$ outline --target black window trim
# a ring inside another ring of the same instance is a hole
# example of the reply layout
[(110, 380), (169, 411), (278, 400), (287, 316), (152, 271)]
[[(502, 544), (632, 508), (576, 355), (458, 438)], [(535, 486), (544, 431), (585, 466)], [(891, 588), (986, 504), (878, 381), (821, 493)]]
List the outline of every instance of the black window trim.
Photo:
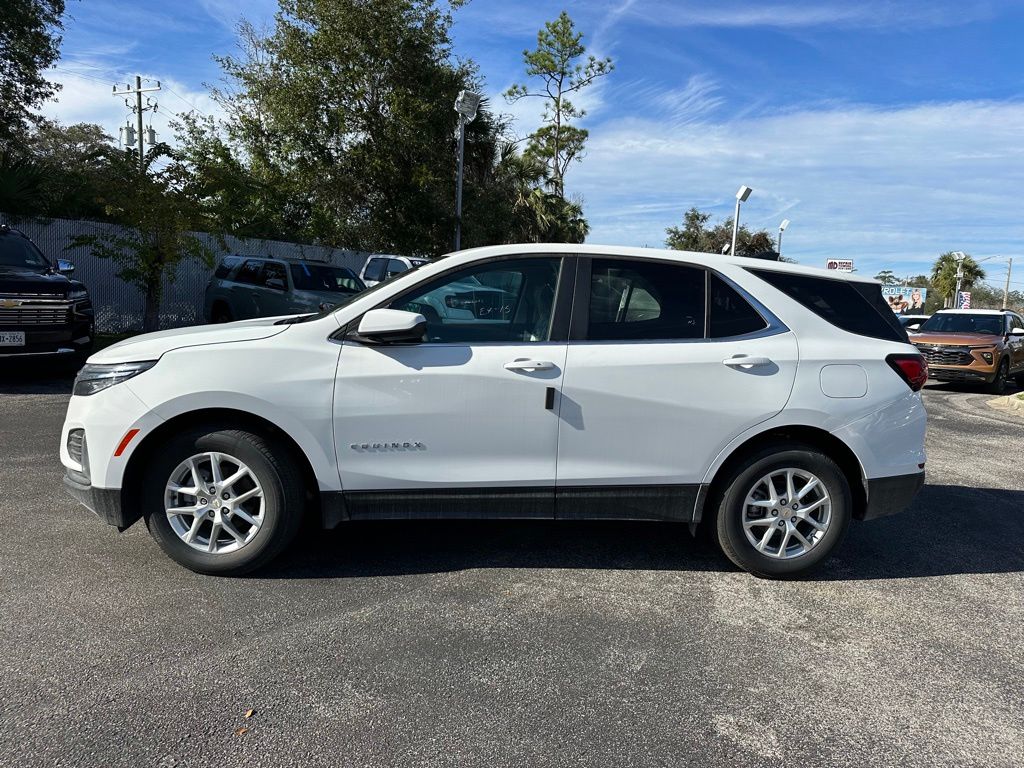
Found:
[[(571, 314), (568, 341), (574, 344), (643, 344), (716, 343), (752, 340), (789, 332), (789, 328), (769, 309), (748, 291), (726, 275), (705, 264), (672, 259), (643, 257), (610, 253), (606, 254), (586, 254), (577, 256), (576, 279)], [(704, 271), (704, 336), (699, 338), (655, 339), (631, 339), (617, 340), (588, 338), (589, 313), (592, 272), (592, 261), (600, 260), (629, 261), (687, 267)], [(710, 337), (710, 279), (712, 275), (718, 277), (752, 306), (766, 324), (764, 329), (736, 336)]]
[(568, 340), (571, 308), (573, 299), (573, 289), (576, 283), (576, 272), (578, 259), (574, 254), (562, 253), (515, 253), (496, 256), (452, 267), (393, 296), (368, 309), (330, 335), (330, 339), (364, 345), (357, 337), (357, 329), (365, 312), (377, 309), (383, 309), (421, 290), (424, 282), (433, 282), (455, 273), (483, 265), (505, 261), (551, 258), (560, 260), (559, 273), (547, 341), (537, 342), (491, 341), (483, 342), (439, 342), (435, 341), (389, 346), (414, 346), (423, 347), (446, 346), (540, 346), (553, 343), (564, 344)]

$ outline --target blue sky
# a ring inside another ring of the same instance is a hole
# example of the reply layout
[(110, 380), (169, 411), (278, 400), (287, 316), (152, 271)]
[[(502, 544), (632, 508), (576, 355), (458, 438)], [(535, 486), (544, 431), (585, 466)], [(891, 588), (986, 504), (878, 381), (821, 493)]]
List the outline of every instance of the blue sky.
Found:
[[(523, 137), (538, 125), (539, 104), (506, 105), (498, 94), (522, 76), (521, 50), (534, 44), (537, 28), (564, 8), (574, 17), (593, 53), (614, 58), (616, 71), (578, 101), (589, 110), (583, 124), (592, 132), (587, 158), (567, 176), (569, 192), (582, 196), (592, 228), (591, 242), (661, 246), (665, 228), (681, 220), (683, 211), (694, 204), (723, 218), (731, 214), (735, 190), (743, 183), (755, 188), (741, 215), (745, 223), (774, 230), (783, 217), (792, 221), (784, 240), (784, 253), (806, 264), (821, 265), (826, 257), (853, 258), (860, 273), (890, 268), (900, 275), (923, 273), (942, 250), (963, 250), (984, 259), (992, 282), (1001, 283), (1006, 269), (1002, 256), (1016, 256), (1015, 288), (1024, 289), (1024, 3), (1019, 0), (752, 2), (748, 0), (474, 0), (456, 13), (455, 52), (478, 62), (494, 105), (515, 117), (515, 132)], [(63, 58), (53, 76), (66, 85), (59, 101), (44, 111), (64, 121), (94, 120), (115, 133), (125, 116), (124, 104), (111, 96), (109, 83), (137, 73), (162, 80), (161, 110), (217, 112), (202, 86), (220, 77), (212, 55), (234, 50), (233, 24), (241, 13), (256, 24), (269, 23), (277, 4), (271, 1), (188, 0), (144, 6), (119, 0), (70, 1)], [(153, 125), (167, 138), (166, 115), (157, 115)]]

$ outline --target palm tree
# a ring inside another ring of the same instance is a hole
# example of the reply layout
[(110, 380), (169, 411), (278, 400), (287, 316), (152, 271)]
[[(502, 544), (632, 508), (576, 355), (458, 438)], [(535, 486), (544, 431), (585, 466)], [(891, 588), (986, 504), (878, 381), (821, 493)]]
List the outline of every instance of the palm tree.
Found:
[[(942, 296), (949, 297), (949, 306), (956, 306), (956, 298), (955, 294), (957, 283), (957, 258), (953, 252), (946, 252), (939, 256), (933, 266), (931, 276), (931, 284), (934, 290)], [(968, 255), (963, 260), (962, 268), (961, 289), (970, 289), (975, 283), (985, 279), (985, 272), (976, 261)]]

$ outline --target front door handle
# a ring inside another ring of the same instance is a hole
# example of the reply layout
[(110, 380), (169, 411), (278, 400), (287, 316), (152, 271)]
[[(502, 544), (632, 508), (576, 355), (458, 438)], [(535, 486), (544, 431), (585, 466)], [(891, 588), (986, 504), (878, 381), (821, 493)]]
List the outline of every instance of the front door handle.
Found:
[(753, 367), (758, 367), (772, 365), (773, 361), (769, 358), (765, 357), (737, 356), (722, 361), (725, 366), (744, 368)]
[(555, 363), (548, 361), (524, 359), (518, 359), (507, 363), (503, 366), (506, 370), (515, 371), (534, 371), (549, 370), (555, 368)]

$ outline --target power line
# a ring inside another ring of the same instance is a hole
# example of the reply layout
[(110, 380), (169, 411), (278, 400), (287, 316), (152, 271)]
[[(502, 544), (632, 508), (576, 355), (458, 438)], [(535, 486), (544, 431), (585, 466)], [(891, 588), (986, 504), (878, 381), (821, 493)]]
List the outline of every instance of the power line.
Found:
[(179, 94), (165, 84), (164, 89), (195, 110), (205, 117), (210, 116), (199, 108), (192, 102)]

